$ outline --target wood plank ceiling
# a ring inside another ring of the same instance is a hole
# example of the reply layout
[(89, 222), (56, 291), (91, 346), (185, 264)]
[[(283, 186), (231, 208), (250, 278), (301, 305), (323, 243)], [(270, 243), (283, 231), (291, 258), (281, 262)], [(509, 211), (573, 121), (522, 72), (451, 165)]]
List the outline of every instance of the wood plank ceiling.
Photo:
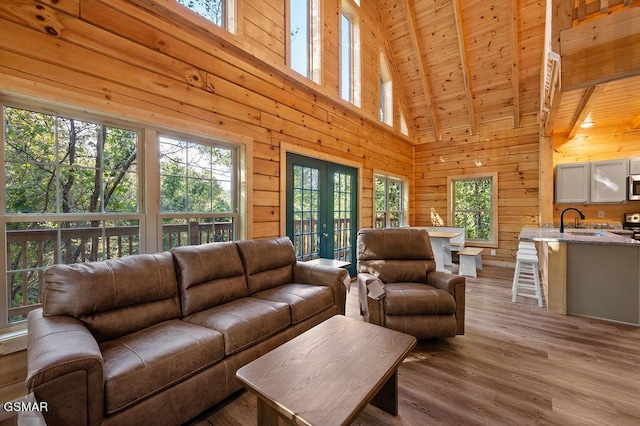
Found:
[(502, 128), (520, 127), (523, 118), (528, 117), (535, 121), (539, 109), (540, 83), (544, 29), (544, 2), (524, 0), (487, 1), (483, 0), (379, 0), (379, 7), (401, 81), (419, 143), (477, 134), (482, 126), (494, 124)]
[[(504, 130), (537, 123), (539, 119), (541, 78), (545, 25), (545, 0), (379, 0), (378, 4), (392, 52), (392, 60), (397, 69), (418, 143), (451, 140), (499, 129)], [(640, 81), (637, 77), (565, 93), (551, 129), (546, 134), (560, 133), (572, 138), (576, 127), (588, 115), (601, 126), (627, 126), (631, 131), (640, 128)], [(603, 7), (601, 0), (576, 0), (573, 11), (576, 24), (591, 12), (591, 19), (617, 12), (617, 9)], [(603, 3), (636, 6), (636, 1), (608, 1)], [(616, 108), (626, 104), (631, 108)]]

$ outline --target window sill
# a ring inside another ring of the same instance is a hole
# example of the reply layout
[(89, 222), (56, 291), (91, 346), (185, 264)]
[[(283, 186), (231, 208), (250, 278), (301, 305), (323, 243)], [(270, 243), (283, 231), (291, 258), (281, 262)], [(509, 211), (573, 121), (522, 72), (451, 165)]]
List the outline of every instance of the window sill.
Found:
[(0, 334), (0, 356), (6, 355), (28, 349), (27, 348), (28, 332), (26, 327), (23, 329)]

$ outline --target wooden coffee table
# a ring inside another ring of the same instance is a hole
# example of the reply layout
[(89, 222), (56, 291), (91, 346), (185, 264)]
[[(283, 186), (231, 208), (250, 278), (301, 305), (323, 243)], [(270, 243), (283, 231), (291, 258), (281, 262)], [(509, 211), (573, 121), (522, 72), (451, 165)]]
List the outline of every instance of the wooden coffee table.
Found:
[(236, 376), (251, 391), (257, 395), (258, 425), (276, 425), (284, 421), (290, 424), (333, 425), (350, 424), (369, 403), (397, 416), (398, 406), (398, 367), (417, 342), (413, 336), (340, 315), (336, 315), (238, 370)]

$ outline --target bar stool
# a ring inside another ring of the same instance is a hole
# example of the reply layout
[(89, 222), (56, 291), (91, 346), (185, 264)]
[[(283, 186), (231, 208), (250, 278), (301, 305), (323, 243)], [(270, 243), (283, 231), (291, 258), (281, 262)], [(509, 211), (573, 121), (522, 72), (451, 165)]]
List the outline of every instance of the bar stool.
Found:
[(516, 257), (516, 264), (513, 281), (512, 292), (512, 302), (516, 302), (517, 296), (529, 297), (537, 299), (539, 308), (543, 306), (539, 273), (539, 261), (536, 248), (534, 243), (520, 242), (518, 251)]

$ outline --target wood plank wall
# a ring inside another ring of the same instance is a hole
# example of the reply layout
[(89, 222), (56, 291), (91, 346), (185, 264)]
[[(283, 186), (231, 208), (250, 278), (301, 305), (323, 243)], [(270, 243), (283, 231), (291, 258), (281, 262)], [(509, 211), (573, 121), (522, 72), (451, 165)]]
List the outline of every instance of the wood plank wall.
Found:
[[(297, 75), (286, 67), (284, 2), (276, 4), (263, 0), (241, 1), (238, 37), (214, 26), (172, 1), (124, 0), (7, 0), (0, 3), (0, 92), (41, 98), (111, 115), (186, 131), (252, 143), (253, 187), (249, 204), (253, 217), (248, 236), (267, 237), (280, 235), (280, 146), (282, 142), (320, 153), (338, 162), (342, 160), (361, 165), (361, 226), (372, 226), (373, 170), (410, 178), (413, 164), (413, 140), (400, 133), (397, 112), (394, 128), (378, 123), (378, 85), (379, 51), (387, 45), (378, 10), (374, 2), (362, 2), (362, 28), (363, 88), (362, 110), (340, 100), (338, 89), (338, 55), (334, 52), (338, 46), (340, 0), (323, 1), (324, 49), (322, 83), (316, 84)], [(401, 96), (396, 96), (396, 112), (405, 107)]]
[[(238, 36), (231, 35), (169, 0), (3, 0), (0, 4), (0, 95), (51, 102), (113, 117), (175, 130), (227, 139), (251, 145), (252, 192), (248, 194), (251, 222), (247, 233), (249, 237), (272, 237), (281, 235), (280, 174), (280, 143), (335, 161), (361, 165), (360, 209), (361, 227), (373, 224), (373, 170), (411, 179), (413, 163), (413, 139), (400, 134), (398, 112), (407, 106), (401, 96), (395, 97), (395, 128), (378, 123), (378, 73), (380, 48), (387, 48), (378, 10), (374, 2), (362, 2), (362, 39), (363, 101), (361, 110), (341, 100), (338, 91), (338, 36), (339, 0), (323, 0), (323, 72), (321, 84), (312, 83), (288, 69), (286, 64), (284, 3), (262, 0), (240, 1)], [(0, 353), (0, 399), (4, 401), (23, 395), (26, 370), (26, 351)]]
[(480, 174), (498, 172), (498, 245), (495, 256), (490, 256), (489, 248), (483, 252), (483, 261), (499, 264), (513, 264), (517, 247), (517, 238), (523, 226), (538, 226), (539, 210), (539, 155), (538, 128), (534, 123), (522, 128), (510, 131), (485, 131), (476, 136), (453, 139), (449, 141), (423, 144), (416, 146), (415, 169), (416, 204), (415, 223), (420, 226), (436, 226), (448, 223), (447, 189), (447, 176)]
[[(615, 126), (613, 127), (595, 128), (580, 132), (577, 137), (570, 140), (558, 137), (554, 138), (554, 165), (567, 163), (597, 161), (610, 160), (624, 158), (640, 158), (640, 131), (629, 131), (628, 126)], [(601, 223), (614, 224), (620, 224), (623, 220), (624, 213), (631, 212), (640, 212), (640, 201), (628, 201), (624, 203), (571, 205), (580, 209), (585, 214), (586, 220), (582, 222), (587, 226)], [(554, 204), (554, 222), (558, 225), (561, 210), (569, 206), (565, 204)], [(604, 212), (604, 218), (598, 218), (598, 212)]]

